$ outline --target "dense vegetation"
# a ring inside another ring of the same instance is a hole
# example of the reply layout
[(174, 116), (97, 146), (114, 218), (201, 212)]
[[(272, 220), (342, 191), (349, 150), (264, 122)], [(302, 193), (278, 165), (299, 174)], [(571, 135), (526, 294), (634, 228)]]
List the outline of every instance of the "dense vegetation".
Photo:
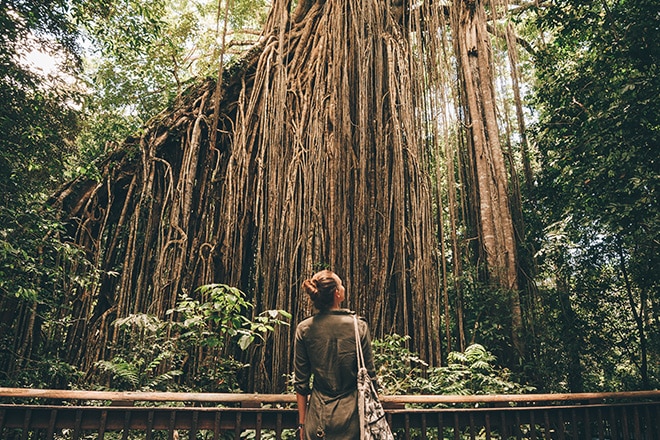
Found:
[[(470, 170), (477, 141), (457, 128), (471, 126), (469, 74), (479, 67), (468, 45), (463, 61), (432, 53), (438, 64), (456, 65), (456, 72), (425, 78), (434, 95), (449, 94), (444, 109), (432, 109), (445, 130), (429, 145), (429, 174), (436, 187), (433, 201), (438, 248), (428, 252), (439, 257), (437, 291), (414, 293), (435, 299), (443, 342), (433, 349), (383, 328), (383, 321), (373, 323), (382, 386), (390, 393), (449, 393), (657, 389), (660, 382), (660, 209), (658, 205), (660, 97), (660, 9), (656, 1), (598, 1), (556, 0), (544, 2), (485, 2), (491, 46), (500, 130), (498, 137), (506, 164), (509, 216), (515, 235), (517, 274), (495, 274), (487, 243), (474, 239), (485, 235), (483, 198)], [(126, 173), (140, 154), (139, 136), (153, 122), (208, 85), (199, 78), (226, 76), (246, 58), (244, 48), (260, 48), (255, 30), (265, 25), (269, 3), (256, 0), (212, 3), (177, 1), (11, 1), (1, 3), (0, 83), (0, 385), (4, 386), (227, 391), (255, 387), (250, 377), (261, 364), (246, 368), (271, 335), (303, 311), (271, 310), (256, 289), (246, 293), (223, 284), (210, 284), (192, 292), (176, 291), (176, 301), (113, 319), (100, 347), (87, 347), (99, 354), (91, 369), (81, 368), (89, 352), (65, 353), (87, 321), (73, 322), (82, 306), (81, 293), (116, 284), (121, 268), (98, 267), (92, 254), (101, 250), (80, 247), (72, 239), (72, 219), (60, 215), (47, 200), (60, 186), (79, 178), (93, 187), (110, 172)], [(31, 47), (56, 54), (67, 77), (49, 78), (26, 67), (23, 56)], [(458, 42), (470, 23), (462, 22), (451, 37)], [(454, 112), (468, 119), (447, 124)], [(256, 287), (241, 278), (243, 291)], [(98, 295), (93, 305), (113, 299)], [(408, 206), (404, 217), (412, 215), (414, 206)], [(404, 322), (410, 330), (420, 322)]]

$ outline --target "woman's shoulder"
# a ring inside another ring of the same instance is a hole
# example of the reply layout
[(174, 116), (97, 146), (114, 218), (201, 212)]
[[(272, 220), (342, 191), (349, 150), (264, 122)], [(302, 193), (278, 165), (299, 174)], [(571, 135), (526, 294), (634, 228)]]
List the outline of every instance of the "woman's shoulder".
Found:
[(361, 321), (365, 323), (368, 323), (367, 319), (363, 316), (360, 315), (355, 311), (348, 309), (338, 309), (331, 312), (336, 316), (340, 316), (348, 318), (352, 320), (354, 317), (358, 319), (358, 321)]
[(352, 310), (341, 308), (343, 309), (338, 309), (330, 310), (329, 313), (331, 313), (335, 315), (344, 315), (349, 316), (356, 315), (356, 312)]
[(350, 320), (352, 321), (354, 317), (363, 322), (366, 323), (368, 322), (366, 318), (357, 314), (355, 311), (348, 309), (335, 309), (333, 310), (323, 311), (308, 317), (299, 322), (298, 328), (307, 328), (316, 324), (331, 322)]
[(351, 317), (355, 317), (359, 320), (366, 322), (367, 322), (367, 320), (364, 316), (360, 315), (355, 311), (348, 309), (340, 309), (336, 312), (339, 314), (347, 315)]
[(366, 318), (358, 314), (354, 311), (349, 309), (338, 309), (330, 312), (331, 315), (336, 319), (343, 321), (353, 321), (354, 317), (358, 319), (358, 322), (363, 321), (361, 322), (367, 323)]
[(314, 317), (315, 316), (310, 316), (305, 318), (297, 324), (298, 329), (299, 328), (303, 328), (308, 327), (312, 324)]

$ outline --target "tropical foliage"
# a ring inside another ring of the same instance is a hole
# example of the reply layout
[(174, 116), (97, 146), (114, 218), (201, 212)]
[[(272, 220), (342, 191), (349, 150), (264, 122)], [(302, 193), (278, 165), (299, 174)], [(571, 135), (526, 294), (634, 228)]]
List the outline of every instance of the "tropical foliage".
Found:
[[(532, 202), (541, 210), (545, 226), (544, 241), (539, 254), (541, 266), (553, 274), (544, 311), (564, 323), (563, 336), (555, 333), (556, 341), (565, 346), (576, 383), (571, 384), (572, 389), (608, 389), (633, 374), (640, 379), (640, 386), (647, 388), (658, 381), (657, 361), (659, 337), (656, 312), (660, 282), (657, 269), (659, 263), (658, 144), (660, 131), (660, 107), (655, 97), (660, 91), (660, 81), (657, 74), (660, 51), (654, 42), (659, 36), (657, 3), (645, 1), (625, 2), (598, 2), (555, 2), (540, 18), (540, 27), (551, 31), (554, 39), (538, 54), (536, 98), (540, 118), (537, 128), (541, 170), (538, 198)], [(606, 360), (601, 357), (604, 352), (609, 352)]]
[(446, 366), (429, 368), (427, 363), (406, 347), (408, 338), (394, 334), (382, 340), (373, 340), (375, 366), (377, 370), (378, 382), (381, 392), (387, 395), (412, 394), (439, 394), (460, 395), (483, 394), (515, 394), (535, 391), (533, 387), (523, 385), (515, 382), (510, 371), (496, 366), (497, 359), (480, 344), (469, 345), (464, 352), (450, 352)]
[[(238, 375), (246, 366), (225, 348), (246, 350), (253, 344), (263, 343), (267, 334), (275, 331), (276, 326), (287, 325), (291, 315), (285, 311), (269, 310), (251, 320), (245, 314), (253, 307), (245, 298), (245, 293), (235, 288), (220, 284), (199, 287), (198, 293), (207, 300), (202, 302), (183, 295), (174, 309), (168, 310), (168, 315), (175, 315), (172, 321), (162, 321), (156, 316), (145, 314), (130, 315), (114, 322), (117, 332), (113, 359), (99, 361), (96, 365), (101, 377), (89, 376), (89, 381), (98, 383), (112, 389), (127, 390), (166, 390), (183, 389), (210, 392), (229, 392), (240, 391)], [(175, 379), (191, 371), (196, 371), (197, 375), (181, 382)]]

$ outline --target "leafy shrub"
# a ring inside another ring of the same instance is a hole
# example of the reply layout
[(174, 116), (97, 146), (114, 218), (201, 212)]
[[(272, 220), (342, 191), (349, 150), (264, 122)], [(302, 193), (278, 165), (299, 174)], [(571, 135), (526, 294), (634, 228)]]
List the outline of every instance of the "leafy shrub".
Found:
[(96, 363), (99, 370), (111, 376), (111, 382), (112, 388), (122, 390), (163, 390), (168, 388), (175, 377), (181, 375), (182, 371), (177, 368), (184, 356), (174, 339), (169, 339), (167, 335), (168, 323), (162, 321), (155, 316), (144, 314), (132, 314), (125, 318), (118, 319), (114, 324), (119, 330), (119, 338), (116, 347), (117, 354), (110, 360), (103, 360)]
[(394, 395), (417, 393), (426, 386), (425, 371), (429, 365), (419, 358), (417, 354), (410, 351), (406, 346), (410, 337), (394, 334), (385, 336), (383, 340), (373, 339), (372, 344), (374, 359), (380, 390), (383, 394)]
[(244, 350), (254, 344), (265, 340), (268, 333), (273, 331), (276, 325), (287, 325), (291, 315), (282, 310), (268, 310), (251, 319), (246, 316), (254, 306), (247, 301), (245, 293), (236, 288), (221, 284), (212, 284), (200, 287), (196, 291), (201, 299), (194, 299), (187, 295), (181, 295), (175, 308), (167, 312), (173, 319), (167, 322), (151, 315), (137, 314), (115, 321), (119, 334), (118, 342), (115, 347), (115, 356), (110, 360), (97, 362), (98, 369), (109, 376), (108, 385), (123, 390), (133, 390), (176, 389), (182, 386), (175, 381), (181, 376), (187, 387), (212, 392), (238, 391), (237, 373), (247, 366), (232, 356), (234, 346)]
[(406, 394), (445, 394), (460, 395), (483, 394), (516, 394), (534, 391), (533, 388), (516, 382), (511, 379), (511, 373), (506, 369), (499, 368), (494, 365), (496, 358), (481, 345), (475, 344), (468, 346), (464, 352), (449, 352), (447, 366), (429, 368), (427, 363), (405, 347), (408, 337), (394, 334), (373, 342), (374, 355), (378, 379), (382, 393), (391, 395)]

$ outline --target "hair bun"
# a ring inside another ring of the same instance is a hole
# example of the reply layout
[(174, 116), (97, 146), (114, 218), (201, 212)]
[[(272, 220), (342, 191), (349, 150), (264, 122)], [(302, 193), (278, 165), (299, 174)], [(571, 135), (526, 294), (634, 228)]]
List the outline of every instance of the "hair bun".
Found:
[(317, 280), (313, 279), (306, 279), (303, 283), (303, 288), (310, 297), (313, 300), (318, 297), (319, 293), (317, 284)]

